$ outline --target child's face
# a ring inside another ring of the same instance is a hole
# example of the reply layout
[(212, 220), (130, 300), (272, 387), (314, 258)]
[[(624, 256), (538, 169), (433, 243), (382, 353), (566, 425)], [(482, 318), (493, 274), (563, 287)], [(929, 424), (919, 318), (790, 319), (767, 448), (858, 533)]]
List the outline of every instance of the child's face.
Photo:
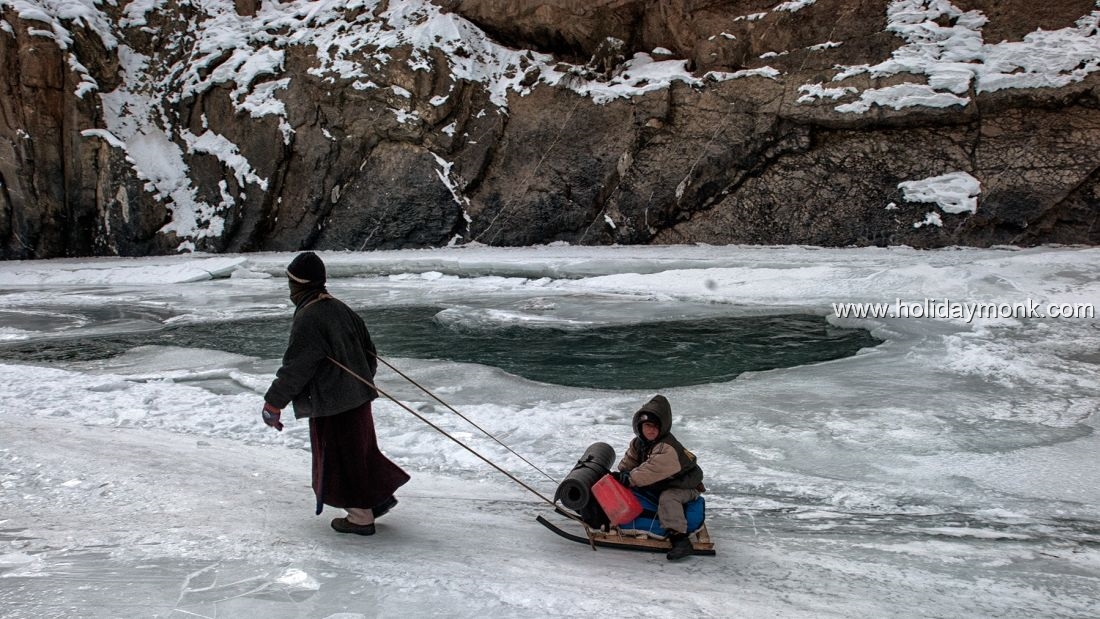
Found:
[(643, 437), (649, 441), (655, 440), (659, 434), (659, 428), (656, 424), (649, 422), (643, 422), (641, 429)]

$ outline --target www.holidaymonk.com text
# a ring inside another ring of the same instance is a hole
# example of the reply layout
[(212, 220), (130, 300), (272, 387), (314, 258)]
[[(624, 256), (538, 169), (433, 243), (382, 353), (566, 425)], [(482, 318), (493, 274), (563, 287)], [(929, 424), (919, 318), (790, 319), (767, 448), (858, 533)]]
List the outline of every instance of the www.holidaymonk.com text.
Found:
[(832, 303), (833, 315), (842, 318), (915, 318), (960, 319), (968, 323), (976, 319), (1042, 318), (1095, 319), (1095, 306), (1090, 303), (1056, 303), (1040, 302), (1030, 299), (1015, 303), (966, 302), (932, 298), (914, 302), (898, 299), (891, 303)]

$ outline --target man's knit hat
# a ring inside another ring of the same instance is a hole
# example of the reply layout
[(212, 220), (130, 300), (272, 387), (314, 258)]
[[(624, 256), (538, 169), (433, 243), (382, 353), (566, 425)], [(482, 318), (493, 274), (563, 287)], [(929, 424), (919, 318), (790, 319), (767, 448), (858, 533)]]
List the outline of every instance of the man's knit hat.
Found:
[(286, 271), (288, 276), (294, 281), (303, 284), (323, 284), (326, 279), (326, 272), (324, 263), (314, 252), (305, 252), (300, 254), (291, 262)]

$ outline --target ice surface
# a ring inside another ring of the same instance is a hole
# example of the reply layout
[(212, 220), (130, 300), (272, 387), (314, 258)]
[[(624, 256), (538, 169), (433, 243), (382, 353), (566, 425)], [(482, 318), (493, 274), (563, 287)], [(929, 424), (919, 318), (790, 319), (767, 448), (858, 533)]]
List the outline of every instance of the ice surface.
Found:
[[(719, 555), (670, 565), (662, 556), (592, 549), (560, 539), (533, 521), (549, 507), (388, 400), (375, 403), (381, 446), (414, 476), (375, 537), (348, 539), (327, 528), (337, 509), (312, 516), (307, 426), (290, 418), (281, 434), (259, 421), (258, 404), (280, 360), (198, 349), (145, 345), (106, 360), (0, 364), (0, 606), (5, 617), (253, 616), (294, 617), (457, 616), (1082, 617), (1094, 614), (1100, 575), (1100, 489), (1095, 483), (1100, 376), (1100, 324), (1095, 318), (863, 319), (831, 317), (831, 303), (939, 300), (1100, 304), (1100, 250), (1083, 248), (987, 249), (660, 247), (579, 248), (562, 245), (520, 249), (465, 248), (367, 253), (324, 252), (332, 292), (357, 308), (428, 304), (488, 328), (533, 320), (621, 325), (661, 318), (796, 312), (824, 315), (838, 325), (864, 327), (886, 342), (847, 359), (740, 376), (731, 382), (668, 389), (677, 436), (698, 454), (707, 476), (708, 525)], [(167, 324), (290, 316), (283, 271), (291, 254), (0, 262), (0, 335), (26, 343), (70, 333), (115, 333)], [(544, 470), (562, 477), (590, 443), (604, 440), (621, 452), (630, 438), (629, 417), (653, 392), (576, 388), (532, 382), (491, 367), (426, 359), (388, 360)], [(555, 485), (386, 368), (377, 377), (387, 391), (548, 496)]]

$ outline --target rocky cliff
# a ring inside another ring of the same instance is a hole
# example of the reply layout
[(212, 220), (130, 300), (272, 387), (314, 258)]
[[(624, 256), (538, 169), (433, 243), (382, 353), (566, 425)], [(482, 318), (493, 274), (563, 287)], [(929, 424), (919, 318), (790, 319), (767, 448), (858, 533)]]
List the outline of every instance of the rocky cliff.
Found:
[(547, 243), (717, 243), (934, 246), (1100, 242), (1100, 1), (1051, 0), (1039, 6), (1022, 0), (737, 0), (439, 1), (173, 0), (0, 0), (0, 257), (9, 258), (179, 252), (424, 247), (473, 242), (498, 245)]

